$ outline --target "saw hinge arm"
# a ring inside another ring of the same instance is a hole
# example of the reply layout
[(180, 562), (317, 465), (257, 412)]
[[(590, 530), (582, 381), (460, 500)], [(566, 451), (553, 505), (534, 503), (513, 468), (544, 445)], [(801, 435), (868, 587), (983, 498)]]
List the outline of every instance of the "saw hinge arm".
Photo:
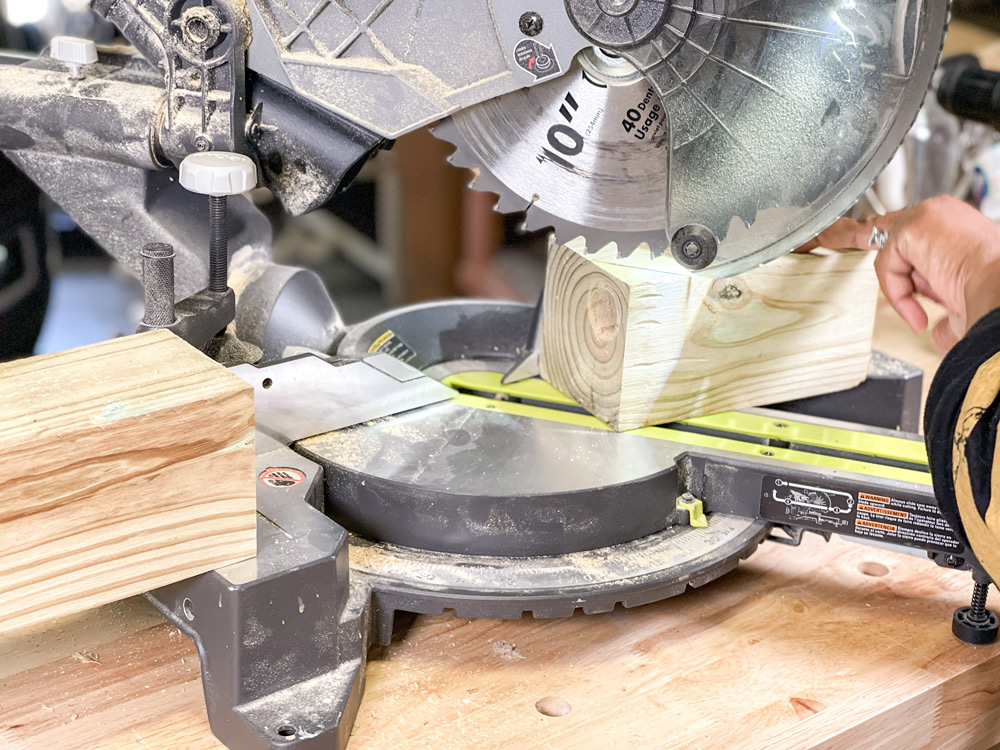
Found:
[(157, 147), (169, 161), (178, 164), (186, 156), (197, 151), (246, 152), (247, 98), (247, 79), (246, 54), (250, 32), (250, 22), (244, 5), (234, 0), (208, 0), (202, 5), (189, 6), (184, 0), (170, 0), (163, 5), (155, 0), (94, 0), (94, 10), (116, 25), (149, 62), (163, 72), (166, 90), (165, 111), (159, 127)]

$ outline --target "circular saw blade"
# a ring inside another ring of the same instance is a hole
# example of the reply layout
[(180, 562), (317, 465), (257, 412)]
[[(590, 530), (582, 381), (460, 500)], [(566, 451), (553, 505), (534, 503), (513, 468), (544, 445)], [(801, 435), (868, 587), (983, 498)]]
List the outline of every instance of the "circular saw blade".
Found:
[(476, 171), (473, 188), (498, 194), (497, 210), (506, 213), (526, 210), (525, 228), (533, 230), (552, 228), (561, 243), (583, 237), (591, 253), (614, 244), (622, 258), (641, 247), (645, 253), (662, 254), (669, 245), (663, 226), (667, 184), (663, 138), (665, 122), (661, 102), (645, 78), (627, 61), (590, 48), (579, 55), (569, 73), (546, 84), (523, 89), (461, 111), (434, 127), (435, 135), (457, 146), (450, 163)]
[(591, 253), (614, 241), (622, 257), (647, 244), (650, 251), (619, 262), (665, 271), (681, 270), (719, 278), (742, 273), (784, 254), (816, 235), (855, 204), (900, 145), (922, 103), (939, 56), (951, 0), (862, 0), (845, 4), (831, 0), (751, 4), (698, 0), (684, 6), (657, 2), (659, 22), (641, 35), (630, 25), (599, 23), (654, 6), (648, 3), (603, 4), (603, 0), (567, 0), (567, 8), (584, 36), (597, 46), (583, 49), (564, 76), (457, 112), (440, 133), (460, 146), (454, 162), (480, 171), (475, 187), (500, 194), (499, 211), (527, 209), (527, 227), (553, 226), (561, 243), (583, 235)]

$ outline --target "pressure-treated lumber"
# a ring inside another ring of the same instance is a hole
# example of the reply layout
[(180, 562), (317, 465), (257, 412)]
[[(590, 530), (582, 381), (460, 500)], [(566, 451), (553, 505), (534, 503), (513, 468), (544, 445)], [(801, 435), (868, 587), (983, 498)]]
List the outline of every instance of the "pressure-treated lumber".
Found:
[(550, 249), (542, 324), (542, 377), (617, 430), (625, 430), (728, 410), (758, 406), (847, 389), (860, 383), (868, 370), (877, 293), (872, 254), (858, 251), (787, 256), (743, 275), (719, 280), (670, 274), (594, 260), (569, 247), (555, 245)]
[(0, 634), (121, 599), (253, 556), (256, 551), (256, 522), (253, 395), (251, 386), (167, 331), (121, 338), (79, 349), (0, 365)]

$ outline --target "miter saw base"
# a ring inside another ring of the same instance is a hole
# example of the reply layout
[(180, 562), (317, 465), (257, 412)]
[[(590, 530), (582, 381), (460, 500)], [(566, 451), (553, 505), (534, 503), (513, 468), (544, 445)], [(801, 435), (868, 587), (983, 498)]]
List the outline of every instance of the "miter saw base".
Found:
[[(660, 524), (652, 533), (633, 527), (634, 538), (604, 544), (623, 528), (587, 533), (579, 518), (597, 507), (585, 497), (601, 492), (590, 475), (502, 479), (507, 463), (492, 463), (479, 494), (466, 485), (436, 517), (446, 550), (398, 544), (426, 533), (420, 514), (432, 515), (436, 504), (421, 506), (420, 484), (447, 481), (448, 471), (403, 473), (391, 480), (394, 463), (346, 454), (341, 441), (339, 463), (319, 448), (329, 436), (299, 442), (297, 450), (258, 431), (258, 555), (254, 559), (152, 592), (148, 599), (198, 645), (211, 727), (220, 740), (232, 748), (345, 748), (361, 700), (369, 645), (390, 643), (397, 612), (440, 614), (449, 609), (463, 617), (519, 618), (527, 611), (540, 618), (604, 612), (661, 600), (716, 580), (753, 552), (772, 528), (766, 520), (711, 513), (702, 529), (687, 524), (673, 511), (679, 476), (721, 508), (732, 507), (754, 487), (775, 464), (762, 456), (736, 463), (721, 456), (691, 462), (662, 447), (651, 449), (622, 471), (636, 472), (640, 498), (618, 497)], [(532, 317), (528, 307), (494, 303), (461, 303), (423, 306), (383, 316), (350, 332), (340, 351), (345, 354), (393, 349), (420, 367), (451, 376), (469, 366), (503, 371), (515, 354)], [(400, 535), (396, 543), (351, 534), (335, 517), (354, 527), (364, 504), (344, 506), (346, 484), (364, 485), (380, 470), (384, 480), (414, 486), (410, 507), (397, 486), (386, 498), (402, 516), (378, 522), (369, 536)], [(461, 394), (450, 400), (339, 431), (360, 438), (367, 430), (381, 440), (394, 423), (447, 407), (496, 416), (485, 398)], [(449, 513), (459, 506), (474, 512), (477, 502), (522, 527), (474, 538), (467, 528), (449, 536)], [(548, 520), (524, 511), (529, 505), (520, 493), (553, 481), (576, 481), (584, 491), (548, 492), (549, 513), (567, 512), (567, 534), (552, 533), (559, 515)], [(424, 451), (435, 451), (447, 467), (454, 454), (453, 436), (442, 435), (437, 443), (415, 439), (397, 469)], [(610, 454), (610, 459), (627, 461), (630, 454), (641, 453), (639, 439), (604, 431), (600, 434), (631, 449)], [(559, 432), (523, 433), (524, 439), (544, 463), (547, 439), (560, 437)], [(295, 376), (294, 360), (258, 370), (258, 376)], [(489, 452), (486, 432), (469, 431), (471, 453)], [(511, 412), (508, 422), (522, 427), (538, 419)], [(560, 419), (590, 419), (548, 408), (538, 411)], [(539, 407), (492, 400), (515, 411)], [(497, 444), (504, 461), (517, 443)], [(661, 491), (659, 516), (652, 515), (656, 488)], [(565, 429), (562, 439), (595, 429)], [(448, 493), (437, 487), (434, 501), (446, 501)], [(455, 551), (477, 541), (485, 547)], [(657, 462), (668, 462), (666, 470), (656, 474)], [(510, 554), (488, 554), (490, 545)], [(515, 546), (521, 532), (526, 546)], [(690, 433), (696, 442), (706, 435)]]
[(765, 523), (720, 517), (702, 529), (675, 527), (628, 544), (571, 555), (512, 559), (436, 553), (358, 539), (316, 509), (323, 504), (322, 470), (296, 452), (258, 435), (258, 555), (254, 559), (152, 592), (147, 598), (198, 646), (212, 732), (229, 747), (244, 749), (293, 747), (325, 749), (345, 747), (360, 703), (369, 645), (390, 643), (397, 612), (440, 614), (449, 609), (461, 617), (519, 618), (527, 611), (538, 617), (570, 616), (578, 609), (588, 613), (612, 611), (616, 605), (635, 606), (670, 597), (724, 575), (754, 550), (769, 529)]

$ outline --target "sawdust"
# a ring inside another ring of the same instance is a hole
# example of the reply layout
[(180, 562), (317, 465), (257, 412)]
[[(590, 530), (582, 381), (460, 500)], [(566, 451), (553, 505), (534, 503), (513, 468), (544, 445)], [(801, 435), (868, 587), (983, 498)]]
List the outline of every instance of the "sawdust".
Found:
[(883, 377), (900, 376), (904, 376), (912, 374), (913, 370), (913, 366), (905, 362), (890, 357), (878, 351), (873, 351), (871, 357), (869, 368), (869, 376), (875, 375)]
[(297, 444), (299, 448), (321, 457), (323, 461), (355, 470), (369, 466), (382, 448), (380, 441), (356, 428), (324, 434), (301, 441)]
[(257, 251), (251, 246), (246, 246), (234, 253), (230, 259), (229, 276), (229, 285), (233, 290), (237, 298), (241, 296), (248, 286), (258, 279), (265, 271), (270, 260), (264, 253)]
[(365, 544), (352, 539), (349, 549), (350, 566), (374, 572), (384, 572), (403, 567), (412, 570), (420, 566), (414, 565), (410, 562), (404, 562), (399, 558), (385, 554), (384, 548), (380, 546)]
[(492, 642), (492, 649), (495, 654), (505, 661), (515, 661), (524, 660), (525, 656), (518, 651), (516, 644), (503, 640), (497, 640)]
[(82, 663), (100, 664), (100, 657), (96, 652), (89, 650), (80, 650), (82, 651), (77, 651), (72, 654), (72, 658)]
[(162, 616), (142, 598), (136, 597), (108, 605), (77, 615), (67, 617), (19, 632), (15, 635), (0, 637), (0, 678), (34, 669), (73, 652), (98, 655), (102, 645), (130, 636), (162, 623)]
[[(299, 447), (321, 457), (325, 461), (353, 470), (366, 471), (384, 476), (384, 472), (372, 470), (376, 459), (381, 467), (390, 468), (410, 464), (414, 458), (413, 446), (426, 442), (429, 436), (426, 431), (407, 422), (394, 420), (390, 417), (370, 421), (354, 427), (318, 436), (301, 441)], [(433, 460), (434, 452), (423, 452), (427, 460)], [(369, 429), (377, 425), (384, 425), (379, 429)]]
[[(520, 558), (518, 565), (511, 567), (509, 559), (426, 552), (365, 541), (352, 536), (350, 547), (350, 562), (352, 569), (372, 575), (418, 584), (494, 593), (522, 591), (563, 590), (568, 586), (586, 586), (590, 594), (620, 587), (626, 579), (633, 588), (661, 579), (663, 570), (679, 570), (680, 566), (729, 548), (733, 553), (746, 555), (755, 548), (759, 527), (745, 520), (722, 517), (710, 519), (710, 528), (675, 530), (652, 536), (638, 543), (553, 557)], [(574, 604), (588, 612), (596, 605), (582, 599)], [(724, 565), (715, 569), (719, 575), (727, 569)], [(464, 616), (459, 606), (455, 612)]]

